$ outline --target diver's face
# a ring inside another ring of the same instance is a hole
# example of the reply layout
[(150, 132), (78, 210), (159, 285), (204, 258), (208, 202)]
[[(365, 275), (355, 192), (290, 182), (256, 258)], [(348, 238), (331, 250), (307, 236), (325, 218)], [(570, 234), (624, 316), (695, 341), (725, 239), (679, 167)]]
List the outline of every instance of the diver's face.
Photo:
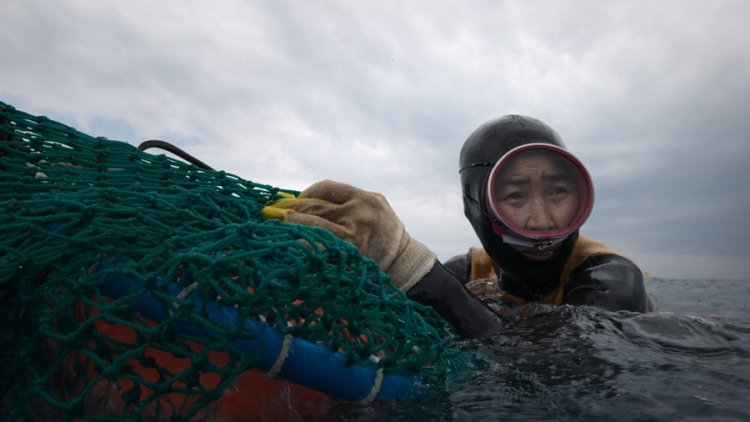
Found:
[[(519, 228), (531, 232), (551, 231), (566, 228), (571, 225), (579, 210), (580, 199), (576, 184), (570, 171), (561, 158), (551, 153), (539, 151), (520, 154), (505, 165), (495, 182), (494, 192), (497, 211), (508, 221)], [(552, 256), (553, 250), (537, 251), (530, 248), (514, 247), (520, 252), (532, 260), (544, 260)]]

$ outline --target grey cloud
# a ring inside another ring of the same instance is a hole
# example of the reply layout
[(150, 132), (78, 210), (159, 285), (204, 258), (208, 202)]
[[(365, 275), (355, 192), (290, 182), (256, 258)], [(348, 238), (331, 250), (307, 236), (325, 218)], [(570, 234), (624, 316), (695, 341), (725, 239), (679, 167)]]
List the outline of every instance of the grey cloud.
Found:
[(749, 211), (748, 160), (750, 46), (742, 39), (750, 6), (743, 1), (493, 2), (335, 2), (315, 3), (226, 1), (203, 7), (200, 3), (98, 2), (92, 4), (64, 1), (51, 8), (46, 2), (32, 0), (7, 4), (0, 19), (0, 34), (6, 66), (0, 67), (0, 97), (20, 108), (52, 116), (92, 133), (135, 142), (155, 136), (175, 141), (213, 165), (256, 181), (298, 189), (321, 178), (334, 178), (386, 194), (414, 236), (436, 249), (442, 258), (465, 251), (475, 238), (462, 213), (456, 161), (463, 139), (481, 123), (505, 113), (522, 113), (541, 118), (559, 131), (572, 151), (590, 167), (597, 187), (597, 209), (583, 230), (642, 259), (654, 275), (675, 276), (693, 261), (717, 266), (713, 273), (747, 277), (748, 226), (743, 223)]

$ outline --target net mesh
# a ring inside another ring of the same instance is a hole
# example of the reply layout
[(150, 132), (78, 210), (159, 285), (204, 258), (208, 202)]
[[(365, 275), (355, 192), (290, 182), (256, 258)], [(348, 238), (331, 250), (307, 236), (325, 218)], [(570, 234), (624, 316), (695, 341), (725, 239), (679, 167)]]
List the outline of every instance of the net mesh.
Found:
[[(262, 219), (263, 204), (278, 197), (279, 188), (247, 181), (222, 171), (207, 170), (161, 155), (145, 154), (127, 143), (92, 137), (45, 117), (30, 115), (0, 101), (0, 290), (1, 416), (18, 420), (31, 414), (64, 415), (86, 419), (108, 419), (118, 415), (142, 416), (145, 408), (174, 417), (192, 417), (221, 396), (243, 372), (256, 365), (260, 356), (237, 349), (236, 339), (264, 340), (240, 322), (247, 318), (260, 321), (282, 333), (324, 345), (346, 355), (346, 362), (396, 374), (415, 375), (426, 383), (442, 383), (452, 373), (467, 366), (466, 356), (450, 343), (454, 336), (450, 328), (434, 311), (408, 300), (378, 269), (377, 264), (361, 256), (353, 246), (320, 229)], [(234, 308), (239, 323), (218, 323), (208, 316), (207, 302)], [(138, 306), (146, 291), (165, 310), (162, 321), (147, 318)], [(103, 286), (114, 280), (127, 286), (119, 299), (103, 293)], [(178, 394), (185, 396), (180, 409), (166, 410), (163, 399)], [(159, 357), (167, 355), (181, 365), (166, 368)], [(194, 336), (180, 327), (187, 323), (204, 333)], [(112, 394), (117, 396), (117, 411), (112, 409)]]

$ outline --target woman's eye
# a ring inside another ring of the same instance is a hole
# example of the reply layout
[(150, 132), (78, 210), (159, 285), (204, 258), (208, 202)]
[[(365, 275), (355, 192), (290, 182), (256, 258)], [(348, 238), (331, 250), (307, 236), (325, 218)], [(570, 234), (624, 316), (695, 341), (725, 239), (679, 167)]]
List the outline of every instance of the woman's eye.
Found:
[(519, 202), (523, 200), (524, 200), (524, 194), (521, 192), (509, 192), (511, 193), (506, 193), (502, 198), (503, 203), (504, 202)]
[(566, 186), (555, 186), (550, 190), (549, 195), (554, 198), (561, 199), (565, 197), (572, 192), (572, 191), (573, 190)]

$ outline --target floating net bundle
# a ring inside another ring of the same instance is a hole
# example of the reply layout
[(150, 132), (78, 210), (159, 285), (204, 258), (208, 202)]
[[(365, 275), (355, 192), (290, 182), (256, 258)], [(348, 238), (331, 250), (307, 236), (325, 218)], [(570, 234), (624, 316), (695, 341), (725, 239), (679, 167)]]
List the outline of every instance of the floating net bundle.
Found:
[[(344, 358), (345, 364), (373, 371), (376, 375), (412, 377), (424, 385), (439, 384), (469, 364), (465, 354), (448, 344), (454, 337), (451, 329), (433, 310), (408, 300), (371, 261), (361, 256), (354, 247), (323, 230), (264, 219), (261, 210), (265, 203), (279, 197), (279, 188), (247, 181), (221, 171), (203, 169), (162, 155), (147, 154), (126, 143), (92, 137), (44, 117), (32, 116), (0, 102), (0, 329), (1, 418), (23, 419), (33, 415), (105, 420), (116, 416), (187, 418), (199, 416), (232, 387), (240, 375), (252, 367), (283, 374), (283, 353), (272, 352), (271, 365), (266, 362), (275, 339), (264, 334), (266, 329), (279, 334), (287, 353), (290, 339), (302, 339)], [(165, 367), (163, 356), (180, 364)]]

